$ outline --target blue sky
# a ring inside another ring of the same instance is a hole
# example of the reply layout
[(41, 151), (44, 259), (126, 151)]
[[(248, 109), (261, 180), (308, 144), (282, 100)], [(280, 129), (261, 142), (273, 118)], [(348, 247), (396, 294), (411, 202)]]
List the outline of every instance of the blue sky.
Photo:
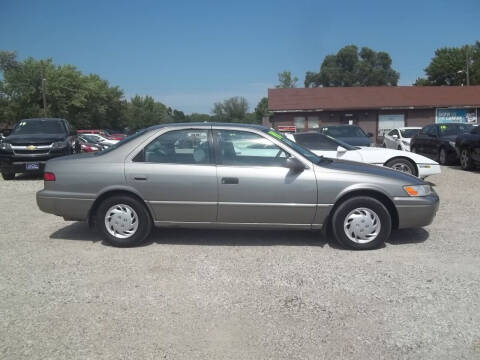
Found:
[(136, 94), (152, 96), (168, 105), (187, 112), (210, 112), (214, 102), (233, 96), (246, 96), (252, 111), (261, 97), (266, 96), (267, 88), (276, 85), (278, 72), (289, 70), (300, 79), (298, 84), (302, 87), (306, 70), (317, 71), (325, 55), (337, 52), (341, 47), (350, 44), (386, 51), (392, 56), (394, 68), (400, 72), (400, 85), (409, 85), (422, 74), (437, 47), (456, 46), (480, 40), (480, 0), (442, 0), (308, 1), (304, 0), (250, 1), (183, 1), (103, 0), (52, 1), (0, 0), (0, 49), (17, 51), (20, 58), (31, 56), (37, 58), (52, 57), (56, 64), (71, 63), (86, 73), (96, 73), (123, 89), (127, 98)]

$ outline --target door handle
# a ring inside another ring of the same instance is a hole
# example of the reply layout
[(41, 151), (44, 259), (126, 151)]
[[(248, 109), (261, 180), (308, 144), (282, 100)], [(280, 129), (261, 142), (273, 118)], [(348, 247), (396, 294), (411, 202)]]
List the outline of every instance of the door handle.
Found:
[(146, 181), (147, 179), (147, 177), (145, 176), (136, 176), (135, 175), (134, 180), (139, 181)]
[(239, 184), (239, 180), (238, 178), (230, 177), (225, 177), (227, 178), (222, 178), (221, 181), (222, 184)]

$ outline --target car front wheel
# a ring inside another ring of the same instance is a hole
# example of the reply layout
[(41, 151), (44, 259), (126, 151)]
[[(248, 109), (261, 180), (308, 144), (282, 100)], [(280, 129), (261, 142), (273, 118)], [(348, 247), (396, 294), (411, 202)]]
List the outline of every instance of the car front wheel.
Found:
[(474, 167), (473, 166), (471, 155), (469, 150), (465, 148), (463, 149), (462, 150), (460, 156), (460, 163), (463, 170), (470, 170)]
[(391, 232), (392, 222), (391, 216), (385, 206), (379, 201), (371, 197), (360, 196), (351, 198), (345, 201), (336, 209), (332, 218), (332, 226), (334, 235), (337, 241), (344, 247), (360, 250), (374, 249), (382, 245), (389, 237)]
[(7, 171), (2, 171), (2, 173), (1, 173), (4, 180), (13, 180), (15, 177), (15, 172)]
[(96, 225), (106, 241), (113, 246), (124, 247), (136, 246), (142, 244), (151, 232), (152, 222), (149, 212), (145, 205), (134, 197), (126, 195), (121, 195), (108, 198), (101, 203), (97, 211), (96, 218)]

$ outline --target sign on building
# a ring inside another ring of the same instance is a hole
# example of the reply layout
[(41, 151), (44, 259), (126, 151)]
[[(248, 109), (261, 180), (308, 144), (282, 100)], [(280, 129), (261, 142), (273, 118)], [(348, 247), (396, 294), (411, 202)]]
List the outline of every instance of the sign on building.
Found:
[(466, 109), (444, 108), (436, 108), (436, 123), (477, 123), (477, 109)]

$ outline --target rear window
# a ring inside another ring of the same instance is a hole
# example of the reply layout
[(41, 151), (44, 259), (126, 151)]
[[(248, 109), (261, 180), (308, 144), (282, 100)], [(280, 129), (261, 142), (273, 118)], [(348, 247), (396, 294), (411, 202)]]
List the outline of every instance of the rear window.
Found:
[(43, 120), (24, 120), (20, 121), (12, 131), (12, 135), (38, 134), (63, 134), (67, 133), (64, 122), (60, 120)]
[(446, 136), (457, 135), (468, 132), (472, 129), (472, 125), (468, 124), (441, 124), (437, 127), (439, 127), (440, 135), (442, 136)]
[(355, 126), (343, 126), (341, 127), (326, 127), (322, 128), (322, 133), (326, 134), (335, 138), (338, 137), (342, 138), (343, 137), (366, 137), (366, 134), (359, 127)]

